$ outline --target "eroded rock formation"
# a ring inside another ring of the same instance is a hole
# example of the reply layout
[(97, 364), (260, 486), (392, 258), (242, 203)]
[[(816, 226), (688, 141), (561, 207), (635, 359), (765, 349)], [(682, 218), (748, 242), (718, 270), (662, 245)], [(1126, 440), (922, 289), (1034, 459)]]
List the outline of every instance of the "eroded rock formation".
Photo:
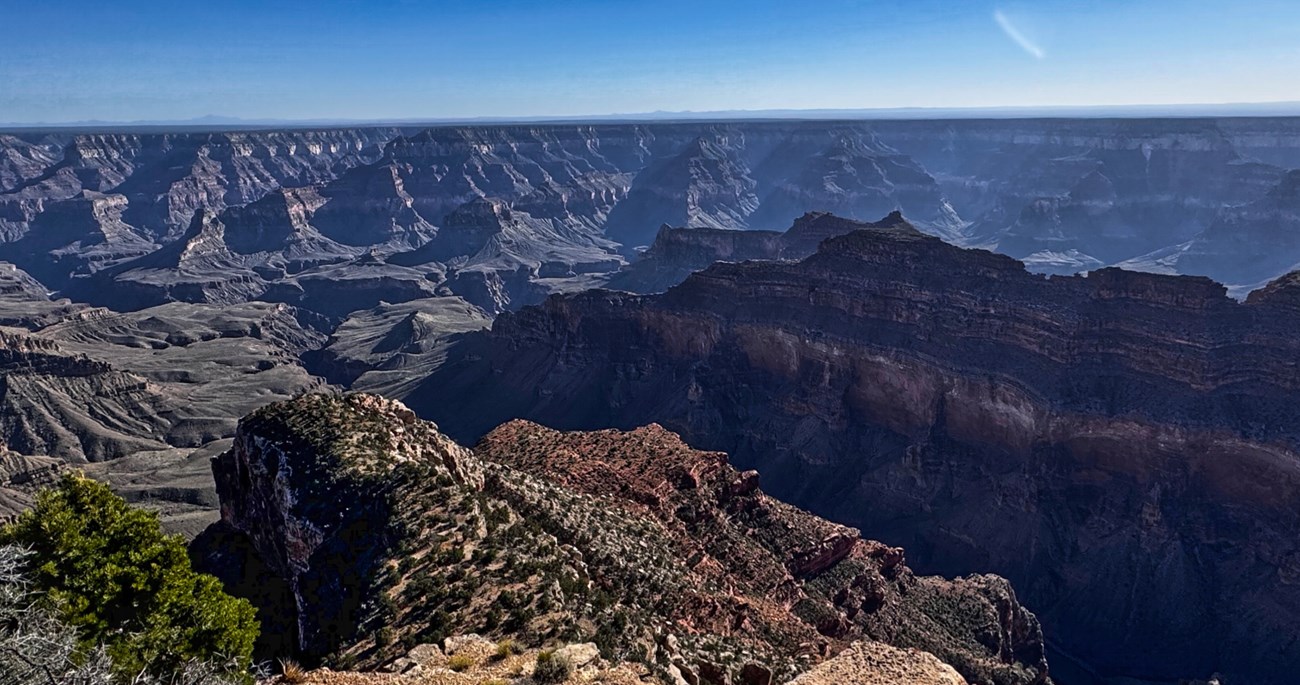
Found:
[[(1019, 585), (1060, 646), (1101, 674), (1155, 679), (1206, 678), (1215, 671), (1253, 683), (1285, 683), (1299, 654), (1288, 636), (1300, 598), (1292, 581), (1300, 521), (1291, 502), (1300, 482), (1300, 401), (1295, 278), (1284, 279), (1241, 304), (1211, 280), (1101, 269), (1085, 277), (1043, 277), (1004, 255), (961, 249), (902, 226), (857, 231), (828, 240), (805, 261), (714, 264), (659, 296), (599, 292), (563, 297), (497, 319), (490, 334), (471, 338), (409, 403), (460, 438), (472, 438), (506, 417), (521, 416), (566, 429), (637, 425), (655, 419), (703, 447), (730, 451), (741, 465), (761, 470), (775, 493), (832, 519), (858, 524), (908, 548), (928, 570), (998, 571)], [(469, 401), (449, 404), (435, 398), (475, 388)]]
[(872, 223), (843, 218), (824, 212), (810, 212), (795, 220), (792, 226), (784, 232), (662, 227), (653, 244), (636, 261), (613, 276), (607, 283), (607, 288), (640, 293), (661, 292), (683, 281), (691, 274), (717, 262), (734, 262), (750, 260), (786, 260), (801, 259), (814, 253), (822, 240), (865, 228), (886, 228), (906, 223), (901, 213), (894, 211), (879, 222)]
[[(1068, 273), (1121, 263), (1147, 270), (1213, 275), (1243, 289), (1282, 274), (1293, 262), (1260, 260), (1246, 242), (1214, 237), (1275, 211), (1259, 205), (1300, 161), (1300, 136), (1292, 119), (1255, 120), (795, 122), (746, 122), (506, 126), (211, 133), (40, 135), (0, 136), (0, 258), (16, 261), (53, 290), (66, 290), (118, 308), (201, 298), (271, 299), (318, 307), (327, 300), (302, 292), (294, 273), (372, 253), (448, 287), (489, 311), (512, 309), (591, 284), (589, 275), (614, 272), (664, 224), (694, 228), (779, 230), (808, 211), (825, 211), (864, 221), (901, 209), (918, 228), (958, 244), (993, 247), (1045, 272)], [(196, 214), (217, 216), (237, 263), (195, 272), (166, 252), (173, 243), (189, 244)], [(242, 274), (237, 282), (207, 289), (193, 283), (195, 274), (215, 277), (228, 268)], [(120, 270), (113, 282), (88, 277), (109, 267)], [(412, 282), (406, 275), (381, 282), (398, 287)]]
[[(757, 474), (736, 472), (721, 453), (698, 452), (657, 424), (627, 432), (562, 433), (520, 420), (499, 427), (472, 451), (458, 446), (400, 404), (372, 396), (311, 395), (258, 410), (243, 421), (232, 448), (213, 462), (223, 519), (195, 548), (196, 557), (232, 582), (235, 590), (255, 595), (266, 587), (230, 578), (253, 564), (267, 569), (288, 594), (277, 606), (292, 606), (292, 642), (304, 658), (343, 657), (358, 665), (375, 665), (402, 655), (400, 641), (433, 641), (470, 631), (514, 637), (527, 644), (563, 636), (594, 639), (604, 656), (621, 660), (634, 655), (690, 681), (705, 672), (744, 682), (759, 672), (786, 679), (864, 638), (922, 650), (974, 681), (1003, 684), (1048, 682), (1042, 637), (1035, 617), (1019, 604), (1006, 580), (988, 575), (951, 580), (917, 576), (903, 563), (902, 552), (773, 499), (757, 487)], [(229, 549), (251, 549), (256, 560), (230, 558)]]

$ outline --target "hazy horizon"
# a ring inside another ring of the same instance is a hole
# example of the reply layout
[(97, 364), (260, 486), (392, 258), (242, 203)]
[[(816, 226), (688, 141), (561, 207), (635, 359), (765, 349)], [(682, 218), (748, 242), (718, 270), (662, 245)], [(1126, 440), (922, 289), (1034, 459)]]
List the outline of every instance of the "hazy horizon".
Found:
[(0, 122), (54, 125), (69, 122), (185, 121), (209, 115), (254, 120), (392, 121), (594, 117), (751, 111), (1120, 107), (1292, 102), (1300, 99), (1293, 75), (1300, 66), (1300, 7), (1284, 2), (1253, 2), (1250, 12), (1205, 0), (1143, 2), (1051, 0), (1040, 3), (828, 0), (809, 10), (777, 2), (642, 3), (562, 0), (538, 6), (518, 0), (283, 3), (267, 6), (243, 0), (213, 7), (134, 0), (109, 6), (78, 0), (58, 1), (7, 9), (7, 44), (0, 62)]
[(972, 107), (968, 108), (908, 107), (852, 109), (790, 109), (632, 112), (603, 114), (457, 117), (446, 118), (428, 117), (357, 119), (332, 118), (281, 119), (258, 117), (236, 117), (212, 114), (187, 119), (99, 120), (21, 122), (0, 121), (0, 130), (44, 129), (160, 128), (174, 127), (199, 129), (337, 126), (491, 125), (495, 124), (580, 122), (589, 123), (641, 122), (654, 123), (707, 121), (744, 121), (911, 120), (1048, 119), (1086, 119), (1090, 118), (1143, 119), (1265, 117), (1300, 117), (1300, 101), (1274, 102), (1141, 104), (1123, 105)]

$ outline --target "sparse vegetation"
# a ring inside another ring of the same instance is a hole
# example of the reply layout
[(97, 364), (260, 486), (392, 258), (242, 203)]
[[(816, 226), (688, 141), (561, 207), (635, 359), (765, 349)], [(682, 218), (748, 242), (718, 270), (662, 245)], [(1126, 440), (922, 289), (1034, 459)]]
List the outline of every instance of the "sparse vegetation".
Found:
[(451, 656), (448, 660), (448, 668), (457, 672), (462, 672), (472, 668), (475, 664), (474, 658), (468, 655), (462, 654), (458, 654)]
[(280, 659), (278, 663), (280, 667), (280, 682), (293, 685), (305, 682), (307, 678), (307, 674), (305, 670), (302, 666), (292, 659)]
[(535, 682), (541, 684), (548, 684), (561, 683), (567, 680), (572, 673), (572, 665), (564, 656), (553, 651), (548, 650), (537, 653), (535, 669), (532, 677)]
[(504, 638), (496, 644), (495, 658), (499, 660), (503, 660), (514, 654), (518, 654), (520, 650), (514, 640), (510, 638)]

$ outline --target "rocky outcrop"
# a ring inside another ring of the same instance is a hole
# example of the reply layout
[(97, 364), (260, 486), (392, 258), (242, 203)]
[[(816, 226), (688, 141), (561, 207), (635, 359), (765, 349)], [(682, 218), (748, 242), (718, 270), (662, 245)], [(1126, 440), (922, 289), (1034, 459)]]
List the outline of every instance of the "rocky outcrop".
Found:
[(607, 284), (611, 289), (642, 293), (660, 292), (682, 281), (692, 273), (718, 261), (741, 261), (749, 259), (775, 259), (783, 252), (782, 234), (774, 231), (743, 231), (707, 228), (676, 228), (664, 225), (660, 229), (653, 242), (635, 261), (613, 276)]
[[(67, 292), (78, 299), (119, 309), (135, 309), (173, 301), (220, 304), (234, 304), (260, 298), (275, 286), (294, 288), (284, 281), (305, 270), (352, 260), (363, 254), (359, 248), (347, 247), (325, 238), (307, 222), (308, 215), (322, 200), (311, 189), (278, 190), (257, 202), (216, 215), (203, 208), (196, 213), (187, 232), (177, 241), (145, 256), (125, 262), (72, 284)], [(293, 297), (281, 293), (270, 298), (275, 301), (294, 301)]]
[(353, 312), (333, 332), (324, 347), (307, 355), (308, 368), (331, 381), (354, 390), (399, 399), (443, 362), (450, 346), (463, 335), (489, 327), (492, 321), (482, 310), (457, 297), (436, 297), (395, 304), (382, 304), (374, 308)]
[[(1101, 675), (1159, 679), (1206, 678), (1214, 672), (1256, 683), (1284, 683), (1298, 654), (1286, 635), (1300, 598), (1290, 581), (1299, 519), (1287, 502), (1300, 481), (1296, 358), (1294, 278), (1240, 304), (1210, 280), (1099, 269), (1086, 277), (1042, 277), (1006, 256), (951, 246), (913, 230), (865, 229), (827, 240), (805, 261), (716, 264), (657, 297), (600, 292), (558, 298), (497, 320), (490, 334), (470, 338), (409, 402), (458, 437), (473, 438), (505, 417), (522, 416), (567, 429), (638, 425), (656, 419), (702, 446), (730, 451), (741, 465), (759, 469), (775, 493), (832, 519), (871, 527), (872, 533), (907, 547), (924, 568), (947, 572), (988, 569), (1016, 582), (1060, 646)], [(434, 399), (475, 389), (454, 406)]]
[(951, 667), (925, 652), (911, 649), (901, 650), (881, 643), (866, 642), (856, 644), (840, 654), (792, 681), (790, 685), (839, 685), (849, 683), (856, 685), (895, 685), (901, 683), (912, 685), (966, 685), (967, 681)]
[(71, 283), (67, 291), (74, 299), (121, 310), (133, 310), (173, 302), (225, 304), (248, 301), (265, 292), (266, 283), (249, 264), (252, 260), (232, 249), (225, 237), (226, 226), (216, 214), (206, 209), (201, 209), (194, 215), (189, 228), (181, 238), (152, 253)]
[[(1009, 585), (1000, 577), (974, 576), (953, 581), (915, 577), (903, 562), (903, 550), (860, 538), (859, 531), (827, 522), (769, 497), (758, 488), (758, 473), (731, 469), (724, 454), (695, 452), (672, 433), (655, 424), (627, 432), (563, 433), (518, 420), (494, 429), (477, 445), (476, 454), (594, 497), (608, 496), (658, 520), (672, 539), (685, 542), (676, 554), (689, 560), (706, 555), (694, 568), (702, 576), (718, 574), (718, 582), (747, 597), (767, 597), (768, 602), (752, 600), (704, 623), (700, 617), (678, 618), (700, 630), (719, 632), (735, 629), (782, 633), (790, 629), (779, 625), (763, 628), (759, 617), (774, 610), (788, 611), (833, 643), (819, 648), (820, 652), (834, 651), (845, 637), (857, 635), (925, 648), (978, 679), (997, 683), (1045, 677), (1046, 670), (1036, 618), (1019, 606)], [(972, 654), (960, 635), (966, 630), (951, 623), (963, 611), (975, 611), (985, 626), (997, 626), (982, 644), (992, 653)], [(948, 602), (967, 605), (951, 614), (931, 607)], [(1012, 663), (1030, 666), (1031, 673), (1014, 674), (1002, 668)]]
[[(612, 663), (600, 657), (593, 643), (570, 644), (546, 649), (525, 649), (516, 644), (514, 650), (505, 655), (497, 655), (497, 644), (476, 634), (446, 637), (441, 644), (426, 643), (415, 646), (407, 655), (387, 664), (378, 672), (338, 671), (325, 667), (297, 674), (292, 678), (301, 685), (479, 685), (487, 683), (531, 682), (542, 654), (569, 661), (573, 671), (564, 683), (592, 682), (607, 685), (643, 685), (648, 682), (656, 682), (656, 674), (650, 666), (635, 661)], [(452, 658), (457, 659), (454, 670), (448, 666)], [(270, 682), (285, 682), (284, 677)]]
[(6, 521), (26, 510), (33, 504), (36, 493), (43, 487), (54, 485), (58, 480), (66, 465), (65, 461), (52, 457), (23, 455), (10, 451), (6, 448), (0, 448), (0, 521)]
[(623, 269), (608, 281), (607, 288), (639, 293), (661, 292), (683, 281), (691, 274), (716, 262), (727, 261), (801, 259), (814, 253), (822, 240), (862, 229), (904, 227), (908, 230), (916, 230), (899, 212), (893, 212), (880, 221), (872, 223), (842, 218), (826, 212), (808, 212), (783, 233), (768, 231), (739, 231), (716, 229), (662, 227), (654, 243), (634, 263)]
[[(520, 420), (495, 429), (473, 452), (458, 446), (400, 404), (372, 396), (311, 395), (258, 410), (243, 421), (233, 447), (212, 463), (222, 504), (222, 529), (242, 535), (257, 557), (287, 588), (297, 650), (304, 658), (339, 657), (364, 667), (402, 657), (396, 645), (474, 631), (531, 646), (562, 636), (593, 639), (591, 652), (620, 661), (634, 655), (666, 673), (697, 679), (704, 672), (747, 683), (760, 674), (787, 679), (862, 638), (921, 649), (981, 683), (1048, 683), (1042, 640), (1036, 621), (1001, 578), (978, 576), (953, 581), (913, 575), (897, 551), (773, 499), (757, 488), (754, 475), (734, 471), (723, 454), (694, 451), (673, 434), (654, 425), (628, 432), (562, 433)], [(221, 549), (195, 548), (195, 558), (223, 562), (211, 570), (248, 567), (221, 554)], [(235, 581), (235, 592), (258, 592)]]
[(437, 228), (415, 210), (413, 197), (405, 190), (401, 167), (391, 162), (386, 164), (367, 165), (351, 170), (335, 182), (322, 186), (320, 192), (325, 202), (311, 217), (311, 221), (324, 236), (342, 244), (356, 246), (388, 246), (412, 248), (422, 245), (436, 234)]
[(465, 451), (399, 406), (371, 396), (344, 402), (324, 396), (309, 396), (295, 404), (270, 406), (243, 420), (233, 448), (216, 459), (213, 465), (224, 525), (247, 536), (259, 560), (286, 584), (294, 610), (294, 648), (316, 658), (345, 647), (355, 639), (364, 599), (376, 599), (368, 585), (404, 532), (393, 526), (398, 512), (393, 508), (403, 469), (464, 484), (469, 476), (461, 462)]
[(966, 685), (966, 680), (958, 672), (932, 655), (916, 650), (901, 650), (879, 642), (860, 642), (827, 662), (791, 681), (789, 685), (838, 685), (850, 682), (855, 685), (893, 685), (902, 682), (912, 685)]
[[(325, 201), (314, 187), (275, 190), (257, 201), (246, 206), (232, 208), (222, 213), (221, 219), (226, 229), (223, 236), (224, 242), (231, 252), (241, 255), (287, 251), (291, 252), (292, 256), (312, 260), (311, 254), (331, 255), (338, 247), (323, 237), (309, 223), (314, 213)], [(291, 271), (301, 270), (302, 265), (292, 263), (285, 268)]]

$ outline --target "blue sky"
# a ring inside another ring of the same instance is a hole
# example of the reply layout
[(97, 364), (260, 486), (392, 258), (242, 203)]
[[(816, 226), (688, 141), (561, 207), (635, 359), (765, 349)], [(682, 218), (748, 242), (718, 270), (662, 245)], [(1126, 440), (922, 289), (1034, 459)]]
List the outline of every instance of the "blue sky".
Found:
[(211, 114), (257, 118), (392, 118), (567, 115), (739, 109), (1097, 105), (1300, 101), (1300, 3), (1295, 0), (1223, 1), (1040, 0), (1036, 2), (817, 0), (646, 0), (411, 0), (283, 2), (0, 0), (0, 121), (181, 119)]

